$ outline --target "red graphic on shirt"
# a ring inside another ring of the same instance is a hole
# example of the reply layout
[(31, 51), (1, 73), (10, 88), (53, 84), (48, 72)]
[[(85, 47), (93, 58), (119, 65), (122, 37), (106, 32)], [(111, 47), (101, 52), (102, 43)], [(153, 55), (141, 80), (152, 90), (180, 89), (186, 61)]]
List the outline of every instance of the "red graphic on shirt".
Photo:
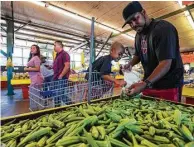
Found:
[(143, 54), (146, 54), (147, 52), (147, 42), (144, 37), (143, 37), (141, 41), (141, 49)]

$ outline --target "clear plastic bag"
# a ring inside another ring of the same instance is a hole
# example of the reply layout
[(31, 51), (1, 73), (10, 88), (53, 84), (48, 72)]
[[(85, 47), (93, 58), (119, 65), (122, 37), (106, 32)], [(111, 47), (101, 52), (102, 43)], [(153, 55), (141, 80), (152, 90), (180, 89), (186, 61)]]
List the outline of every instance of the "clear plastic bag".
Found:
[(137, 82), (140, 81), (140, 74), (137, 72), (133, 71), (129, 72), (131, 71), (124, 71), (124, 79), (127, 83), (127, 85), (125, 87), (127, 88), (131, 86), (132, 84)]

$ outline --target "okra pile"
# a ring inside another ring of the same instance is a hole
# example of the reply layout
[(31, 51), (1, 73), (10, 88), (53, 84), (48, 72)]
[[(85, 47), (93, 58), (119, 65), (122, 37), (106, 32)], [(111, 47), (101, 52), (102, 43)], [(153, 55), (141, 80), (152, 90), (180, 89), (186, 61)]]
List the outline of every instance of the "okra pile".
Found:
[(84, 104), (74, 107), (70, 107), (64, 111), (51, 114), (44, 115), (38, 118), (32, 120), (28, 119), (15, 123), (13, 121), (1, 126), (1, 146), (12, 147), (90, 147), (163, 147), (194, 147), (194, 107), (188, 107), (178, 104), (171, 103), (164, 101), (139, 99), (124, 97), (123, 98), (90, 104)]

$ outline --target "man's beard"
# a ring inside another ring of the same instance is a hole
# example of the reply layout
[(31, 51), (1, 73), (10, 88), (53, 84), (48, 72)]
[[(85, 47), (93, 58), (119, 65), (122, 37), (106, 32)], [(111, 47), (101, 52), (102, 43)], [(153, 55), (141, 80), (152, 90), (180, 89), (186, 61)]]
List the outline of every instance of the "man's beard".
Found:
[[(145, 21), (144, 25), (139, 25), (135, 27), (134, 28), (134, 29), (137, 33), (141, 33), (146, 27), (146, 20), (144, 16), (144, 23)], [(143, 15), (142, 14), (142, 16), (143, 16)]]
[(143, 26), (138, 26), (140, 27), (136, 27), (135, 30), (136, 32), (141, 33), (139, 32), (143, 31), (144, 27), (143, 29)]

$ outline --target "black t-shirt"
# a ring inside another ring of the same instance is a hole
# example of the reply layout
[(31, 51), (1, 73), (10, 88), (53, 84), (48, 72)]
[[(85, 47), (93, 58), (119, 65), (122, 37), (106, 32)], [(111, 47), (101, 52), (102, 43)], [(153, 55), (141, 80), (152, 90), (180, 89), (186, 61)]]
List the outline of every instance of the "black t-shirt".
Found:
[[(96, 72), (100, 73), (99, 74), (95, 74), (93, 73), (92, 76), (92, 81), (95, 81), (101, 79), (102, 76), (105, 75), (109, 75), (111, 72), (111, 65), (112, 67), (111, 61), (114, 59), (109, 55), (104, 56), (100, 57), (92, 63), (92, 72)], [(86, 76), (86, 79), (88, 79), (88, 73)], [(86, 70), (89, 71), (89, 70), (90, 69)]]
[(166, 75), (164, 76), (159, 80), (153, 84), (153, 88), (158, 89), (162, 89), (175, 88), (179, 87), (183, 85), (183, 65), (182, 60), (180, 55), (179, 44), (178, 33), (175, 27), (170, 23), (166, 21), (162, 20), (155, 20), (153, 19), (149, 26), (143, 32), (139, 33), (136, 34), (135, 43), (135, 48), (136, 50), (135, 55), (139, 57), (141, 62), (144, 69), (144, 80), (147, 79), (158, 65), (160, 61), (168, 59), (172, 59), (172, 63), (170, 69)]

